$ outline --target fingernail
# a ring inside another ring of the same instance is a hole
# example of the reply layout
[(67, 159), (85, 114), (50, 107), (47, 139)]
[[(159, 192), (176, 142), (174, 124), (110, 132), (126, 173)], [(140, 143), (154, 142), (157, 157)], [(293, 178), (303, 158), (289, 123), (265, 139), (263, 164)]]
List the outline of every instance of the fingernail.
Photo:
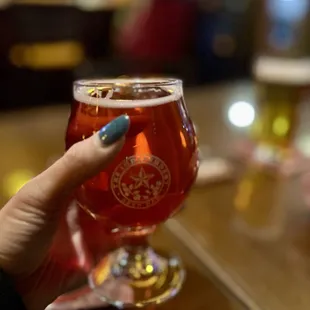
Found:
[(118, 117), (106, 125), (99, 131), (99, 135), (100, 139), (104, 145), (110, 145), (114, 143), (127, 133), (128, 129), (129, 129), (130, 121), (129, 117), (127, 115), (123, 115)]

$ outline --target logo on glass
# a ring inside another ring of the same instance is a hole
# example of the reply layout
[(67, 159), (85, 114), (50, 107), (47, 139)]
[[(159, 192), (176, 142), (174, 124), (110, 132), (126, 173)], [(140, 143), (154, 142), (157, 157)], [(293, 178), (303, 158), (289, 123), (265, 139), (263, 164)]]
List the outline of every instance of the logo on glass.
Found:
[(170, 187), (171, 179), (170, 171), (165, 163), (158, 157), (151, 155), (144, 156), (134, 156), (128, 157), (117, 166), (111, 177), (111, 186), (113, 194), (121, 204), (130, 208), (141, 209), (145, 209), (155, 205), (157, 203), (164, 197)]

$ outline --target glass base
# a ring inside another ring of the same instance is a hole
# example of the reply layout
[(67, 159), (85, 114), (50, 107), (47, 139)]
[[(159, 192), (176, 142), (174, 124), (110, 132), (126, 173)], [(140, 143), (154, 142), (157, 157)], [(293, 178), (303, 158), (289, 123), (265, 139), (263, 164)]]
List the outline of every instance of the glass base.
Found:
[(54, 302), (48, 306), (45, 310), (71, 310), (92, 309), (96, 309), (107, 306), (107, 303), (100, 299), (87, 285), (85, 287), (64, 295), (59, 298)]
[(148, 305), (160, 304), (174, 297), (181, 290), (185, 277), (185, 271), (179, 258), (175, 257), (170, 257), (166, 258), (158, 255), (149, 247), (131, 247), (119, 249), (113, 252), (102, 261), (92, 272), (89, 278), (89, 284), (99, 298), (119, 308), (132, 307), (144, 307)]

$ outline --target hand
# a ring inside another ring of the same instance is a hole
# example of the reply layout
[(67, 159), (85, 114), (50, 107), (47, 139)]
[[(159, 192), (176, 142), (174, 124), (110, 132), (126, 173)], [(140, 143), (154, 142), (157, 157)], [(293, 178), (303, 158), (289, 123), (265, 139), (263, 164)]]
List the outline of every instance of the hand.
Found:
[(100, 132), (70, 148), (66, 154), (49, 168), (25, 185), (4, 207), (0, 212), (0, 267), (10, 275), (15, 283), (17, 289), (22, 297), (28, 310), (42, 310), (58, 296), (70, 289), (79, 278), (74, 269), (69, 270), (53, 257), (50, 250), (55, 236), (63, 236), (64, 249), (69, 235), (64, 229), (65, 225), (61, 225), (64, 221), (72, 195), (73, 190), (78, 186), (104, 169), (110, 162), (122, 147), (124, 140), (123, 135), (127, 132), (129, 125), (129, 117), (121, 116), (103, 128)]

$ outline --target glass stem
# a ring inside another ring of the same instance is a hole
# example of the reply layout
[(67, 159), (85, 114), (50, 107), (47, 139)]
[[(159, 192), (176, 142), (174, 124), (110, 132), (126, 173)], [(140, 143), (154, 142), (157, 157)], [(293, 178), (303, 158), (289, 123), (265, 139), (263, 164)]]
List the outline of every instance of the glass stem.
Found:
[(149, 227), (133, 228), (129, 228), (125, 230), (123, 234), (121, 236), (122, 241), (122, 245), (128, 250), (132, 247), (147, 247), (149, 246), (149, 242), (148, 240), (150, 235), (155, 232), (156, 226), (151, 226)]
[(134, 281), (136, 286), (143, 287), (152, 285), (151, 282), (156, 280), (155, 276), (161, 273), (165, 267), (165, 263), (163, 259), (155, 253), (155, 251), (149, 246), (148, 239), (149, 235), (155, 231), (155, 227), (150, 227), (146, 228), (142, 228), (127, 230), (122, 237), (122, 241), (123, 247), (119, 250), (114, 264), (112, 267), (112, 273), (117, 276), (121, 274), (126, 276), (133, 281)]

